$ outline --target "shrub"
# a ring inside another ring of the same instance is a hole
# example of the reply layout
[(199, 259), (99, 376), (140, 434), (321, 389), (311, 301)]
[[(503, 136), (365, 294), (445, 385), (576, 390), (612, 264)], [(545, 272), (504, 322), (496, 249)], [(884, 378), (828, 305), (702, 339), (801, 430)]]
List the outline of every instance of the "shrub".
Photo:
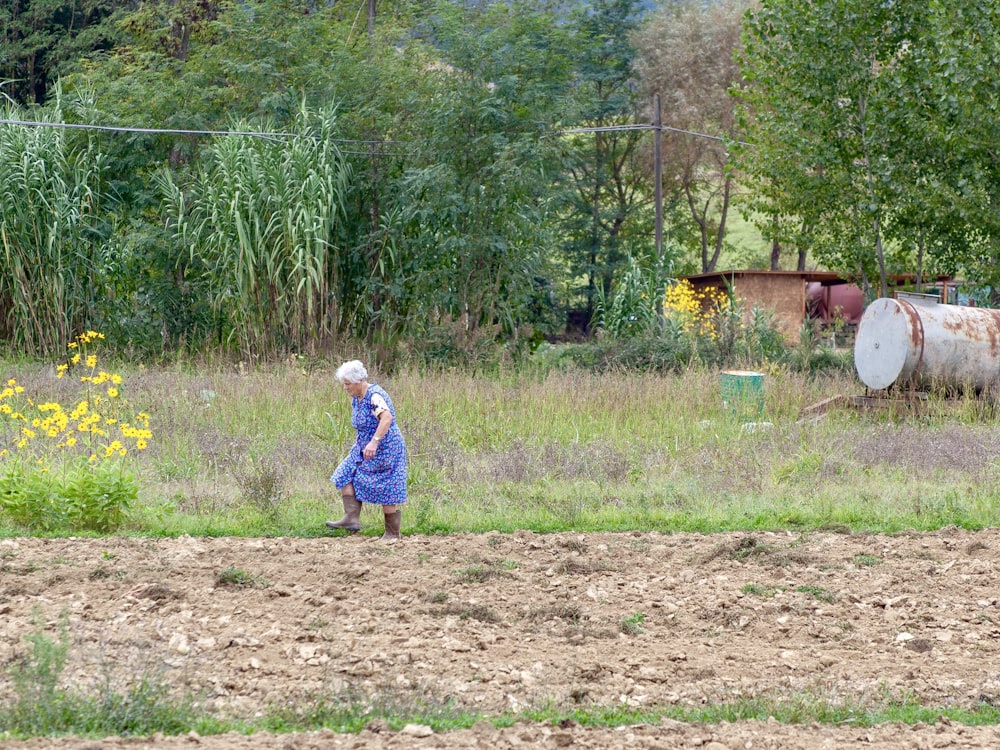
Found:
[(144, 450), (152, 436), (148, 415), (142, 412), (129, 416), (129, 403), (122, 397), (122, 376), (98, 368), (97, 355), (88, 351), (104, 336), (91, 330), (70, 342), (67, 362), (57, 367), (57, 379), (77, 371), (84, 393), (69, 412), (57, 401), (43, 401), (28, 395), (15, 378), (8, 379), (0, 394), (0, 506), (16, 523), (37, 531), (74, 530), (108, 532), (121, 525), (138, 493), (138, 481), (125, 463), (129, 450)]

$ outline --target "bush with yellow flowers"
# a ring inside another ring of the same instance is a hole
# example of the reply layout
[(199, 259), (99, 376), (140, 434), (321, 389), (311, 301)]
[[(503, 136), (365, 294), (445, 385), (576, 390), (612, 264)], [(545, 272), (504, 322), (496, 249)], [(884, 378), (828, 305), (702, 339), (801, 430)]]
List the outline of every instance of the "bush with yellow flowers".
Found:
[(669, 285), (665, 292), (663, 302), (663, 313), (666, 318), (673, 321), (682, 331), (690, 335), (708, 337), (714, 339), (718, 336), (718, 322), (721, 312), (732, 307), (732, 300), (725, 292), (713, 287), (708, 287), (698, 290), (686, 279), (680, 279)]
[(127, 463), (130, 452), (146, 449), (152, 437), (147, 413), (132, 413), (122, 392), (123, 377), (100, 368), (94, 350), (104, 335), (90, 330), (68, 344), (67, 361), (56, 368), (57, 378), (78, 377), (81, 394), (68, 409), (56, 401), (42, 400), (29, 393), (12, 377), (0, 389), (0, 507), (14, 522), (29, 529), (48, 532), (80, 530), (106, 532), (121, 526), (138, 494), (138, 479)]

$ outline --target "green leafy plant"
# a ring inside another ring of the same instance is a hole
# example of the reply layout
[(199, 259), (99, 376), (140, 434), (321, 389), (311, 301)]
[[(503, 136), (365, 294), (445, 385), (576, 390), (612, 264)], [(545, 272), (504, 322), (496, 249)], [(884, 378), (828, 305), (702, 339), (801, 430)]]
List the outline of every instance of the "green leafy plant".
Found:
[(191, 184), (179, 185), (167, 170), (158, 175), (173, 232), (203, 265), (214, 308), (228, 327), (228, 337), (247, 358), (308, 348), (316, 336), (332, 336), (347, 310), (340, 306), (339, 295), (344, 260), (338, 245), (329, 240), (343, 222), (351, 168), (335, 144), (336, 120), (333, 110), (313, 111), (303, 108), (296, 119), (296, 134), (289, 142), (235, 137), (218, 138), (206, 152), (206, 166)]
[(663, 320), (661, 304), (667, 289), (671, 286), (665, 261), (650, 261), (646, 259), (629, 256), (626, 262), (626, 270), (621, 276), (611, 296), (607, 298), (599, 285), (596, 303), (596, 309), (601, 329), (613, 337), (630, 337), (660, 330)]
[[(74, 138), (64, 129), (44, 127), (5, 127), (0, 130), (0, 203), (4, 206), (0, 222), (0, 246), (5, 260), (0, 268), (0, 290), (5, 326), (4, 343), (33, 356), (55, 354), (102, 297), (102, 276), (93, 259), (108, 221), (102, 209), (105, 163), (91, 142), (85, 149), (74, 146)], [(5, 106), (1, 110), (7, 119), (62, 121), (63, 115), (58, 95), (54, 108), (27, 113)]]
[[(13, 664), (9, 671), (16, 697), (8, 707), (8, 720), (28, 733), (39, 733), (56, 721), (64, 706), (65, 701), (58, 684), (67, 660), (70, 643), (68, 633), (68, 618), (64, 613), (59, 622), (58, 637), (54, 639), (43, 632), (32, 633), (23, 638), (29, 648), (25, 655)], [(36, 612), (36, 624), (39, 618)]]
[(621, 632), (627, 635), (639, 635), (645, 632), (643, 625), (645, 621), (645, 614), (640, 611), (632, 614), (624, 618), (620, 621), (620, 628)]

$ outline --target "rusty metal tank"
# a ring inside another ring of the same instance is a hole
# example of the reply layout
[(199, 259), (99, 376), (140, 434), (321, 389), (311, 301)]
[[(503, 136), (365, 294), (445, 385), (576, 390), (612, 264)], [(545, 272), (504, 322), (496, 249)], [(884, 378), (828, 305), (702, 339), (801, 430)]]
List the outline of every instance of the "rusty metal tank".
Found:
[(949, 388), (973, 387), (978, 391), (1000, 388), (1000, 310), (942, 304), (932, 295), (908, 295), (897, 299), (880, 298), (869, 305), (858, 324), (854, 352), (855, 368), (860, 379), (871, 390), (884, 390), (892, 387)]

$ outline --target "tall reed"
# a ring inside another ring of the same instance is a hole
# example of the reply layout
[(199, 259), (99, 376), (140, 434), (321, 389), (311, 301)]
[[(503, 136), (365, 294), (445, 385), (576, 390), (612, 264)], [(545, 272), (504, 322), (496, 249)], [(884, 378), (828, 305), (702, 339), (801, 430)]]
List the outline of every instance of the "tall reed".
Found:
[[(88, 321), (88, 312), (101, 294), (95, 259), (101, 238), (102, 160), (90, 141), (72, 144), (67, 130), (58, 128), (5, 125), (0, 130), (0, 284), (0, 337), (14, 350), (30, 355), (56, 355)], [(3, 118), (11, 120), (35, 119), (50, 123), (63, 120), (57, 103), (55, 108), (33, 112), (30, 117), (14, 106), (4, 107)]]
[(243, 357), (258, 360), (289, 351), (310, 351), (319, 342), (332, 340), (344, 313), (340, 306), (340, 277), (343, 261), (335, 239), (338, 222), (342, 219), (350, 169), (334, 142), (334, 116), (332, 111), (300, 112), (298, 134), (288, 142), (229, 136), (214, 141), (208, 156), (209, 164), (188, 187), (176, 184), (166, 171), (159, 176), (167, 211), (179, 239), (200, 262), (212, 290), (213, 304), (228, 326), (228, 336)]

